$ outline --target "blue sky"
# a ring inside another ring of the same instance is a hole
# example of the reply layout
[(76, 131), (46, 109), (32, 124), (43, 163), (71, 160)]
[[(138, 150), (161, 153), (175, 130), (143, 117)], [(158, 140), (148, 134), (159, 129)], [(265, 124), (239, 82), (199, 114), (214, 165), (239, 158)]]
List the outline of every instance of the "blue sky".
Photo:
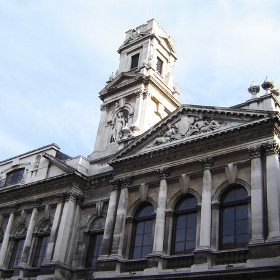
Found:
[(246, 101), (251, 97), (247, 90), (253, 80), (260, 85), (267, 75), (275, 82), (275, 87), (280, 89), (280, 4), (278, 0), (163, 0), (143, 1), (121, 0), (116, 1), (74, 0), (35, 0), (31, 1), (17, 0), (0, 0), (0, 107), (2, 118), (0, 129), (0, 160), (52, 143), (58, 144), (63, 152), (71, 156), (82, 155), (87, 157), (93, 150), (100, 114), (100, 102), (98, 95), (111, 73), (117, 70), (119, 57), (117, 50), (125, 38), (125, 31), (138, 26), (153, 18), (175, 39), (174, 46), (178, 56), (174, 69), (175, 80), (179, 86), (180, 103), (223, 106), (229, 106)]

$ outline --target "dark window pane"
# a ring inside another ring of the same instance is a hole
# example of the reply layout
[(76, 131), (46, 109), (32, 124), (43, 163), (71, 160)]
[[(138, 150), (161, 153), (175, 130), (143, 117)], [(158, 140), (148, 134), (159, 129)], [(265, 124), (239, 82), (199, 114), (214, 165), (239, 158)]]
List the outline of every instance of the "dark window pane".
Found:
[(162, 70), (163, 62), (161, 59), (157, 58), (156, 69), (157, 72), (161, 74), (162, 74)]
[(223, 239), (223, 243), (224, 245), (229, 244), (233, 244), (234, 242), (234, 235), (230, 235), (228, 236), (224, 236)]
[(233, 222), (226, 222), (228, 223), (224, 223), (223, 226), (223, 234), (226, 235), (233, 235), (235, 232), (235, 223)]
[(177, 230), (176, 231), (176, 242), (180, 241), (184, 241), (185, 239), (185, 234), (186, 230), (184, 229), (179, 229)]
[(248, 207), (247, 205), (244, 205), (236, 207), (236, 218), (237, 220), (242, 219), (247, 219), (248, 217)]
[(137, 213), (136, 218), (145, 217), (152, 216), (153, 214), (153, 210), (154, 212), (153, 206), (149, 205), (146, 206), (140, 209), (141, 210)]
[(143, 247), (143, 249), (141, 257), (142, 258), (146, 257), (151, 251), (151, 246), (147, 246)]
[(153, 222), (151, 221), (146, 221), (145, 224), (145, 228), (144, 233), (151, 233), (152, 232)]
[(141, 257), (141, 249), (143, 248), (139, 247), (135, 247), (133, 253), (133, 259), (137, 259)]
[(184, 253), (184, 249), (186, 249), (184, 247), (185, 243), (183, 242), (176, 242), (175, 245), (175, 252), (173, 252), (178, 254), (179, 253)]
[(223, 202), (228, 202), (235, 201), (235, 190), (232, 190), (226, 194), (223, 200)]
[(101, 234), (95, 234), (90, 236), (90, 241), (88, 249), (87, 262), (87, 267), (95, 267), (97, 258), (100, 256), (102, 243), (103, 237), (103, 233)]
[(236, 243), (239, 245), (246, 245), (248, 242), (248, 234), (239, 234), (241, 235), (237, 235), (236, 238)]
[(238, 188), (240, 189), (236, 189), (236, 195), (235, 200), (242, 200), (246, 199), (247, 195), (247, 191), (243, 188)]
[(41, 266), (42, 263), (45, 257), (48, 243), (49, 239), (49, 236), (44, 236), (46, 237), (42, 237), (38, 238), (37, 245), (35, 253), (34, 261), (33, 262), (33, 266), (37, 267)]
[(186, 198), (180, 202), (179, 203), (177, 206), (176, 211), (181, 211), (191, 209), (195, 209), (197, 205), (197, 201), (195, 197), (188, 197)]
[(152, 241), (152, 235), (150, 232), (149, 234), (145, 234), (144, 237), (143, 244), (144, 246), (151, 245)]
[(182, 216), (178, 216), (177, 221), (177, 226), (175, 227), (180, 228), (185, 228), (186, 226), (186, 215), (180, 215)]
[(233, 221), (235, 218), (235, 214), (234, 216), (235, 209), (232, 207), (230, 207), (223, 210), (223, 219), (224, 223), (226, 221)]
[(9, 185), (17, 183), (21, 181), (23, 177), (24, 171), (24, 169), (17, 169), (17, 170), (10, 172), (7, 176), (6, 180), (5, 185)]
[(136, 230), (136, 234), (142, 234), (144, 230), (144, 222), (139, 222), (137, 225)]
[(197, 222), (197, 214), (195, 213), (193, 214), (189, 214), (187, 217), (187, 227), (192, 227), (196, 226)]
[(142, 244), (143, 239), (143, 235), (142, 234), (140, 235), (136, 235), (135, 240), (135, 246), (141, 246)]
[(136, 68), (138, 67), (139, 57), (139, 53), (137, 54), (132, 56), (131, 59), (131, 69)]
[(188, 228), (187, 231), (187, 240), (195, 240), (196, 238), (196, 227), (192, 227), (194, 228)]
[(195, 240), (190, 240), (192, 241), (187, 241), (186, 244), (186, 250), (191, 250), (195, 249)]
[(236, 233), (238, 234), (243, 233), (247, 233), (248, 231), (248, 223), (247, 219), (245, 220), (236, 221)]
[(196, 208), (197, 204), (197, 201), (195, 197), (191, 198), (188, 198), (188, 209), (192, 209)]

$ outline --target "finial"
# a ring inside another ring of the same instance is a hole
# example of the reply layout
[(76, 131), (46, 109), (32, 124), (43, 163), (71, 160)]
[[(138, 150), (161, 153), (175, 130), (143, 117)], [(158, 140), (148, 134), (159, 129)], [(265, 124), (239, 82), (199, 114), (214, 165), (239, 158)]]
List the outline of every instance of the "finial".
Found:
[(261, 86), (262, 86), (262, 87), (266, 92), (266, 94), (269, 94), (274, 87), (274, 83), (273, 81), (269, 81), (268, 78), (268, 76), (266, 76), (266, 78)]
[(258, 94), (260, 90), (260, 86), (255, 84), (254, 80), (251, 85), (248, 89), (249, 93), (253, 94), (252, 95), (252, 99), (257, 98), (257, 94)]

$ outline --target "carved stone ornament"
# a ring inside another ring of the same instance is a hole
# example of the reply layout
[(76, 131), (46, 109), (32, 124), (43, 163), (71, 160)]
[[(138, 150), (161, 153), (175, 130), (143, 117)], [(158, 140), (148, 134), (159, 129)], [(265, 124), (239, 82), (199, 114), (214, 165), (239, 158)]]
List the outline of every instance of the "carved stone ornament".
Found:
[(16, 204), (9, 204), (10, 211), (13, 212), (17, 211), (18, 207), (18, 205)]
[(182, 120), (179, 121), (171, 125), (168, 125), (169, 129), (168, 131), (156, 138), (156, 139), (151, 146), (155, 146), (168, 143), (177, 140), (184, 139), (191, 136), (211, 132), (227, 124), (223, 123), (222, 123), (213, 119), (208, 119), (200, 116), (198, 117), (190, 117), (186, 119)]
[(248, 148), (250, 155), (250, 157), (251, 159), (260, 157), (262, 148), (262, 145), (261, 144), (259, 145), (252, 146)]
[(47, 220), (43, 222), (39, 228), (39, 232), (41, 233), (50, 232), (51, 230), (52, 225), (50, 221), (48, 220)]
[(111, 187), (112, 185), (112, 190), (115, 190), (120, 188), (121, 184), (120, 180), (118, 179), (114, 179), (110, 181)]
[(271, 92), (270, 91), (274, 88), (274, 83), (273, 81), (269, 81), (267, 75), (266, 78), (261, 86), (262, 86), (262, 87), (266, 92), (267, 94)]
[(16, 238), (17, 237), (25, 236), (27, 231), (26, 227), (23, 223), (22, 225), (20, 225), (15, 234)]
[(202, 164), (203, 169), (208, 169), (214, 166), (214, 159), (211, 157), (207, 157), (205, 158), (200, 160), (200, 161)]
[(100, 105), (100, 110), (103, 111), (107, 111), (109, 107), (108, 104), (104, 103)]
[(272, 142), (267, 142), (262, 144), (262, 145), (264, 149), (266, 154), (274, 154), (274, 153), (279, 155), (279, 151), (280, 147), (279, 146), (275, 141), (270, 141)]
[(33, 207), (39, 207), (41, 204), (43, 200), (44, 199), (38, 198), (34, 198), (36, 199), (32, 199), (32, 202), (31, 200)]
[(133, 181), (133, 177), (123, 177), (125, 178), (121, 178), (120, 181), (121, 187), (127, 187), (131, 186), (131, 185)]
[(249, 93), (253, 94), (252, 95), (252, 98), (256, 98), (258, 93), (259, 93), (260, 89), (260, 86), (255, 84), (254, 81), (253, 81), (251, 85), (248, 89)]
[(166, 167), (161, 167), (161, 168), (156, 171), (160, 174), (159, 175), (160, 179), (164, 179), (166, 178), (170, 175), (171, 169), (172, 168)]

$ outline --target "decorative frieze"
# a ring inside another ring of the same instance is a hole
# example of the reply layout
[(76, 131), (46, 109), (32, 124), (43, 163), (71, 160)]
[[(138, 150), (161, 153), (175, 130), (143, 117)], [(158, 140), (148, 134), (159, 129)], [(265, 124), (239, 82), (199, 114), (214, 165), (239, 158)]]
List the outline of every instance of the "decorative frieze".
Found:
[(121, 178), (120, 181), (121, 187), (127, 187), (131, 186), (131, 185), (133, 181), (133, 177), (123, 177), (125, 178)]
[(43, 199), (39, 198), (36, 198), (31, 200), (33, 208), (34, 207), (39, 207), (42, 203)]
[(203, 169), (209, 169), (214, 166), (214, 161), (213, 157), (207, 157), (200, 160), (200, 161), (202, 165)]
[(16, 204), (9, 204), (9, 208), (11, 212), (16, 212), (18, 209), (18, 205)]
[(110, 180), (111, 188), (111, 190), (116, 190), (120, 188), (121, 184), (120, 180), (118, 179), (112, 179), (114, 180)]

